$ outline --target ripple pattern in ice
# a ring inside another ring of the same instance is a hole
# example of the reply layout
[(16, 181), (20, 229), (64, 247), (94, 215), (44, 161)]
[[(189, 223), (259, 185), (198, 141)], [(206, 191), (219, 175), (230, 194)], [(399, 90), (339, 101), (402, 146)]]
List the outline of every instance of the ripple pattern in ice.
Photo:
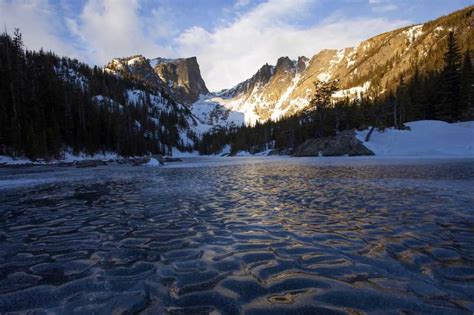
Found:
[(0, 191), (0, 313), (42, 311), (72, 314), (85, 313), (221, 313), (273, 314), (278, 313), (390, 313), (471, 314), (474, 310), (474, 165), (464, 163), (391, 166), (319, 166), (271, 163), (247, 164), (215, 167), (164, 169), (122, 167), (91, 170), (61, 170), (61, 176), (78, 178)]

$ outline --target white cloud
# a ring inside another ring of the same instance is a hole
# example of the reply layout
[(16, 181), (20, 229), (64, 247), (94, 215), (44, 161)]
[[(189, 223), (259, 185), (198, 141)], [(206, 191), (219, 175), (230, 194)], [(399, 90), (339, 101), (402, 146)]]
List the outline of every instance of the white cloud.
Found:
[(235, 1), (234, 7), (238, 8), (247, 6), (248, 5), (249, 5), (251, 0), (236, 0), (236, 3)]
[[(137, 54), (143, 54), (147, 56), (169, 55), (171, 52), (168, 48), (159, 46), (155, 42), (155, 37), (151, 37), (149, 34), (154, 32), (146, 29), (152, 26), (145, 23), (150, 20), (140, 18), (138, 11), (139, 9), (139, 4), (138, 0), (125, 1), (103, 0), (89, 0), (85, 5), (80, 15), (76, 20), (68, 19), (68, 26), (71, 32), (81, 40), (85, 47), (87, 58), (88, 59), (100, 64), (104, 64), (112, 58)], [(159, 15), (158, 10), (152, 15)], [(161, 35), (161, 31), (158, 31), (159, 35)], [(153, 30), (157, 31), (156, 27)]]
[(216, 90), (230, 87), (250, 77), (266, 62), (274, 64), (279, 56), (287, 56), (293, 58), (302, 55), (310, 57), (322, 49), (329, 48), (341, 48), (354, 45), (368, 37), (411, 23), (407, 21), (390, 21), (379, 18), (347, 18), (334, 20), (329, 18), (322, 22), (305, 28), (294, 26), (304, 16), (312, 4), (312, 1), (272, 0), (260, 5), (242, 16), (238, 20), (209, 32), (199, 27), (190, 28), (177, 38), (178, 54), (184, 56), (197, 55), (203, 76), (210, 90)]
[(373, 7), (372, 10), (373, 11), (377, 13), (383, 13), (397, 10), (398, 8), (398, 6), (394, 4), (387, 4), (385, 5), (381, 5)]
[(398, 6), (395, 4), (390, 0), (369, 0), (369, 3), (372, 7), (372, 11), (378, 13), (383, 13), (393, 11), (398, 9)]
[[(179, 33), (173, 27), (180, 22), (173, 20), (171, 8), (160, 6), (152, 8), (145, 17), (141, 7), (141, 0), (120, 1), (116, 0), (88, 0), (80, 10), (66, 15), (46, 0), (14, 1), (0, 0), (0, 17), (10, 28), (21, 27), (25, 42), (30, 49), (44, 48), (94, 64), (104, 65), (114, 57), (142, 54), (150, 58), (158, 56), (169, 57), (180, 57), (197, 56), (205, 81), (211, 90), (228, 88), (250, 77), (265, 63), (275, 63), (279, 56), (288, 56), (295, 58), (300, 55), (312, 56), (320, 50), (326, 48), (341, 48), (354, 45), (370, 36), (412, 23), (410, 21), (390, 20), (375, 18), (346, 17), (339, 12), (321, 21), (308, 22), (319, 0), (269, 0), (253, 7), (248, 0), (236, 0), (233, 5), (246, 6), (247, 11), (235, 15), (235, 20), (222, 22), (217, 28), (209, 31), (197, 25)], [(388, 5), (387, 0), (369, 0), (371, 6)], [(175, 38), (168, 47), (160, 44), (159, 38)]]
[(22, 33), (24, 42), (28, 49), (38, 50), (42, 48), (46, 50), (51, 50), (61, 55), (67, 55), (73, 57), (77, 56), (76, 51), (62, 39), (58, 32), (61, 28), (57, 18), (57, 13), (51, 5), (45, 0), (21, 1), (14, 1), (0, 0), (0, 22), (6, 25), (9, 32), (12, 33), (14, 28), (19, 28)]

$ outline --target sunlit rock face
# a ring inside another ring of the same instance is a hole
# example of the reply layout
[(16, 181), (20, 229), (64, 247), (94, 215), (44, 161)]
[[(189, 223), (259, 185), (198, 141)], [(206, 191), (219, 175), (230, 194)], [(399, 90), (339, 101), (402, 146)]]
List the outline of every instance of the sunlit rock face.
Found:
[(158, 58), (151, 60), (151, 64), (153, 67), (155, 72), (168, 87), (173, 90), (175, 95), (178, 100), (186, 104), (190, 104), (198, 100), (201, 94), (208, 94), (209, 92), (201, 75), (199, 66), (196, 57), (190, 57), (192, 58), (169, 59)]
[(114, 59), (105, 67), (106, 71), (134, 77), (143, 81), (147, 84), (155, 88), (164, 89), (180, 103), (189, 104), (196, 102), (201, 94), (208, 94), (209, 92), (201, 75), (198, 63), (196, 57), (175, 59), (166, 59), (162, 58), (148, 59), (140, 55)]

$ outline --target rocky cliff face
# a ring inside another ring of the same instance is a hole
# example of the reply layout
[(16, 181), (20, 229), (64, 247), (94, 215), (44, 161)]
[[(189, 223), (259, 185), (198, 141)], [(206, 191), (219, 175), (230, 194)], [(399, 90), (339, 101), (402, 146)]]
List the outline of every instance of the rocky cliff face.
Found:
[(225, 106), (233, 111), (242, 112), (245, 116), (245, 123), (252, 124), (258, 121), (264, 121), (269, 119), (276, 120), (285, 115), (286, 111), (284, 106), (285, 102), (298, 102), (298, 100), (293, 101), (289, 99), (301, 75), (306, 69), (309, 59), (303, 56), (296, 61), (291, 60), (287, 57), (282, 57), (278, 59), (276, 65), (272, 66), (267, 64), (260, 68), (258, 72), (251, 78), (239, 84), (233, 88), (219, 93), (211, 99)]
[(199, 66), (195, 57), (188, 58), (172, 59), (157, 58), (150, 60), (140, 55), (122, 58), (115, 58), (105, 67), (106, 71), (117, 73), (134, 77), (143, 81), (155, 88), (163, 89), (173, 96), (180, 103), (187, 104), (191, 104), (197, 101), (200, 95), (209, 93), (200, 72)]
[(150, 64), (149, 60), (143, 56), (139, 55), (129, 57), (121, 58), (115, 58), (110, 62), (104, 68), (107, 72), (126, 76), (130, 76), (143, 81), (155, 88), (160, 89), (164, 88), (165, 86), (164, 82), (160, 78), (154, 71)]
[(192, 58), (170, 59), (157, 58), (150, 61), (150, 62), (155, 72), (166, 85), (172, 90), (173, 90), (178, 100), (182, 101), (183, 103), (190, 104), (198, 100), (200, 95), (209, 93), (204, 81), (201, 76), (200, 69), (196, 57), (190, 57)]
[(379, 35), (364, 41), (354, 47), (335, 50), (323, 50), (310, 58), (300, 57), (295, 62), (286, 57), (279, 58), (275, 66), (265, 65), (251, 78), (226, 91), (220, 93), (214, 100), (235, 111), (243, 112), (247, 123), (258, 121), (275, 120), (295, 113), (307, 106), (314, 91), (314, 81), (319, 80), (325, 81), (335, 79), (340, 80), (340, 90), (333, 95), (334, 98), (358, 98), (362, 94), (379, 95), (395, 88), (401, 76), (408, 80), (414, 73), (416, 65), (421, 72), (437, 70), (442, 67), (447, 35), (452, 31), (455, 32), (461, 50), (474, 49), (474, 5), (463, 10), (427, 23), (406, 27)]

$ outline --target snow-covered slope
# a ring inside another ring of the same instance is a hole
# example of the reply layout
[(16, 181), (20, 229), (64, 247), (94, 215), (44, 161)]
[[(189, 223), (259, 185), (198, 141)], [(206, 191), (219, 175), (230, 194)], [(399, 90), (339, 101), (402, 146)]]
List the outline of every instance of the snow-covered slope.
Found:
[(474, 121), (455, 123), (448, 123), (441, 121), (426, 120), (407, 123), (405, 124), (412, 130), (395, 130), (392, 128), (388, 129), (383, 132), (378, 131), (374, 131), (370, 138), (369, 142), (363, 142), (369, 130), (365, 130), (361, 132), (357, 132), (356, 136), (363, 144), (377, 155), (382, 156), (416, 156), (435, 157), (439, 156), (454, 157), (467, 157), (474, 158)]
[(197, 101), (189, 108), (194, 116), (199, 119), (202, 123), (213, 126), (221, 126), (225, 127), (236, 126), (241, 126), (244, 122), (244, 113), (237, 112), (230, 109), (223, 105), (219, 102), (219, 98), (215, 98), (213, 94), (209, 94), (205, 95), (201, 95), (198, 101)]
[(141, 55), (136, 55), (123, 58), (114, 58), (105, 66), (105, 71), (115, 74), (131, 76), (145, 82), (150, 86), (157, 89), (163, 90), (168, 94), (174, 97), (177, 102), (188, 105), (198, 100), (200, 94), (207, 94), (208, 90), (203, 79), (202, 79), (198, 63), (196, 57), (172, 59), (158, 58), (152, 59), (148, 59)]
[(257, 121), (275, 120), (297, 113), (306, 107), (314, 93), (314, 81), (339, 80), (339, 90), (332, 96), (336, 99), (345, 98), (356, 99), (364, 95), (379, 95), (395, 89), (398, 85), (402, 74), (406, 81), (413, 76), (416, 69), (422, 73), (438, 70), (443, 63), (443, 52), (449, 31), (455, 31), (459, 47), (473, 49), (474, 37), (473, 27), (474, 5), (461, 10), (427, 23), (409, 26), (384, 33), (363, 41), (354, 47), (339, 49), (326, 49), (319, 52), (310, 59), (303, 57), (293, 60), (287, 57), (280, 57), (275, 66), (266, 64), (259, 69), (255, 75), (232, 88), (218, 93), (222, 98), (221, 104), (234, 111), (244, 113), (246, 122), (251, 124)]

